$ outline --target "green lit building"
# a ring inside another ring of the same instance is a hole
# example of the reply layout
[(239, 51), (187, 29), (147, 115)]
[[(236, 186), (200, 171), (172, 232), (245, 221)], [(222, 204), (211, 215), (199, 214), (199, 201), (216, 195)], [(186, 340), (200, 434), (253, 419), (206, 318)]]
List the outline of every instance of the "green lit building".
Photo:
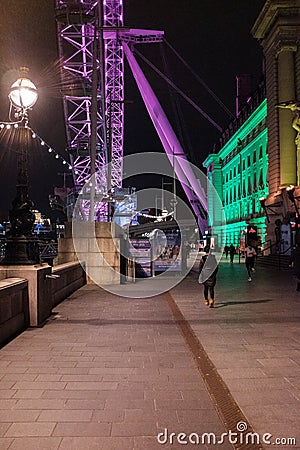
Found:
[(221, 198), (227, 222), (227, 228), (221, 222), (222, 213), (215, 208), (213, 195), (208, 186), (208, 206), (209, 220), (208, 233), (214, 235), (218, 246), (222, 247), (227, 242), (238, 246), (247, 224), (256, 226), (262, 243), (267, 242), (265, 248), (270, 253), (280, 253), (288, 255), (296, 242), (300, 243), (300, 84), (300, 47), (299, 43), (300, 17), (300, 0), (266, 0), (264, 5), (251, 31), (252, 35), (261, 44), (263, 51), (265, 87), (259, 91), (255, 98), (245, 97), (246, 106), (238, 112), (237, 117), (224, 133), (216, 150), (205, 159), (204, 165), (207, 169), (207, 174)]
[(267, 176), (268, 162), (267, 144), (268, 136), (266, 123), (267, 111), (267, 102), (265, 96), (264, 85), (253, 95), (239, 112), (237, 117), (229, 126), (220, 139), (218, 150), (208, 156), (203, 164), (207, 171), (207, 176), (217, 192), (222, 202), (226, 219), (226, 227), (221, 222), (221, 214), (214, 206), (214, 196), (208, 187), (208, 234), (214, 237), (214, 241), (218, 247), (222, 247), (227, 243), (239, 246), (246, 230), (248, 225), (256, 226), (258, 236), (262, 243), (266, 241), (266, 217), (261, 205), (260, 199), (268, 196)]

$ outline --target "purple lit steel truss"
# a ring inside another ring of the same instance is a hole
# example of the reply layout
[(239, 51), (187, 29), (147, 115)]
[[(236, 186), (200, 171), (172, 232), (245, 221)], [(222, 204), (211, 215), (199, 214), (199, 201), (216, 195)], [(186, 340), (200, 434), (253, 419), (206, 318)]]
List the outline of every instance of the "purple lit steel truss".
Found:
[(104, 59), (104, 77), (102, 85), (100, 79), (97, 85), (97, 120), (96, 155), (96, 189), (101, 194), (106, 195), (108, 187), (107, 174), (103, 169), (107, 163), (111, 161), (111, 166), (109, 188), (122, 187), (124, 95), (123, 53), (122, 44), (114, 37), (107, 35), (102, 49), (103, 58), (101, 58), (100, 46), (94, 47), (95, 39), (102, 39), (100, 27), (114, 28), (123, 26), (123, 11), (122, 0), (56, 0), (56, 13), (58, 32), (59, 53), (61, 65), (62, 92), (66, 125), (67, 143), (75, 186), (80, 190), (90, 178), (90, 150), (92, 119), (92, 88), (93, 64), (96, 57), (96, 63), (99, 70)]
[[(135, 44), (161, 42), (164, 33), (160, 31), (127, 29), (123, 28), (123, 0), (56, 0), (56, 13), (58, 28), (59, 51), (62, 64), (62, 73), (63, 97), (68, 147), (75, 186), (81, 189), (89, 179), (91, 171), (90, 156), (91, 129), (92, 77), (95, 60), (99, 71), (103, 70), (102, 84), (98, 82), (97, 91), (97, 121), (96, 160), (97, 192), (109, 194), (110, 188), (120, 188), (122, 184), (122, 176), (124, 121), (124, 52), (147, 109), (163, 145), (171, 165), (175, 165), (174, 170), (198, 219), (200, 230), (204, 231), (205, 222), (206, 198), (199, 181), (195, 176), (184, 154), (183, 150), (156, 97), (133, 55), (132, 49)], [(105, 164), (111, 161), (111, 173), (104, 172)], [(94, 46), (96, 36), (104, 46)]]

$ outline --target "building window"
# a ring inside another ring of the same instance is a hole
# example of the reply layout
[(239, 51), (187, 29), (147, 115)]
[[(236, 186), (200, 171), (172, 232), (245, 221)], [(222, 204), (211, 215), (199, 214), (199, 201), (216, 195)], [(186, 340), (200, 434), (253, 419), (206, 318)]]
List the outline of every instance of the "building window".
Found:
[(264, 188), (263, 184), (262, 169), (260, 171), (258, 182), (258, 187), (262, 189)]
[(252, 186), (250, 176), (248, 179), (248, 194), (251, 195), (252, 193)]

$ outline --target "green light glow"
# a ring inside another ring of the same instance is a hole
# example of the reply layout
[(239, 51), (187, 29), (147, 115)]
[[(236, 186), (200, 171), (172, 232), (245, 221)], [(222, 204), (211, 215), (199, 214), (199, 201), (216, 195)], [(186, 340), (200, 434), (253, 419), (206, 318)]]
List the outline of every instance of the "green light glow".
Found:
[(267, 104), (265, 99), (253, 112), (222, 148), (218, 153), (208, 155), (203, 164), (208, 170), (208, 177), (214, 186), (222, 200), (227, 223), (226, 231), (227, 237), (224, 236), (224, 227), (215, 220), (216, 214), (213, 210), (213, 202), (208, 191), (208, 208), (212, 233), (218, 235), (219, 245), (224, 246), (226, 242), (239, 246), (241, 232), (249, 223), (256, 225), (262, 242), (266, 240), (266, 222), (264, 212), (261, 207), (259, 199), (268, 195), (268, 187), (266, 179), (268, 166), (266, 118), (267, 114)]

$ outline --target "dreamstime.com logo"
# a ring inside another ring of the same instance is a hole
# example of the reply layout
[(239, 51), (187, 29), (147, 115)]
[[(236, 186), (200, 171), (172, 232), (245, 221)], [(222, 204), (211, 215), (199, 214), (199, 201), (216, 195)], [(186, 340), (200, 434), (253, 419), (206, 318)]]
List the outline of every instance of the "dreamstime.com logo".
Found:
[(200, 434), (193, 432), (189, 434), (182, 432), (175, 433), (170, 431), (166, 428), (162, 432), (157, 435), (157, 440), (159, 444), (164, 445), (166, 444), (173, 445), (177, 444), (184, 445), (190, 444), (195, 445), (221, 445), (227, 442), (233, 445), (253, 445), (296, 446), (296, 438), (292, 437), (275, 437), (269, 433), (265, 433), (261, 435), (252, 431), (248, 431), (248, 423), (241, 421), (236, 424), (236, 431), (231, 431), (225, 432), (220, 435), (217, 435), (213, 432), (204, 432)]

